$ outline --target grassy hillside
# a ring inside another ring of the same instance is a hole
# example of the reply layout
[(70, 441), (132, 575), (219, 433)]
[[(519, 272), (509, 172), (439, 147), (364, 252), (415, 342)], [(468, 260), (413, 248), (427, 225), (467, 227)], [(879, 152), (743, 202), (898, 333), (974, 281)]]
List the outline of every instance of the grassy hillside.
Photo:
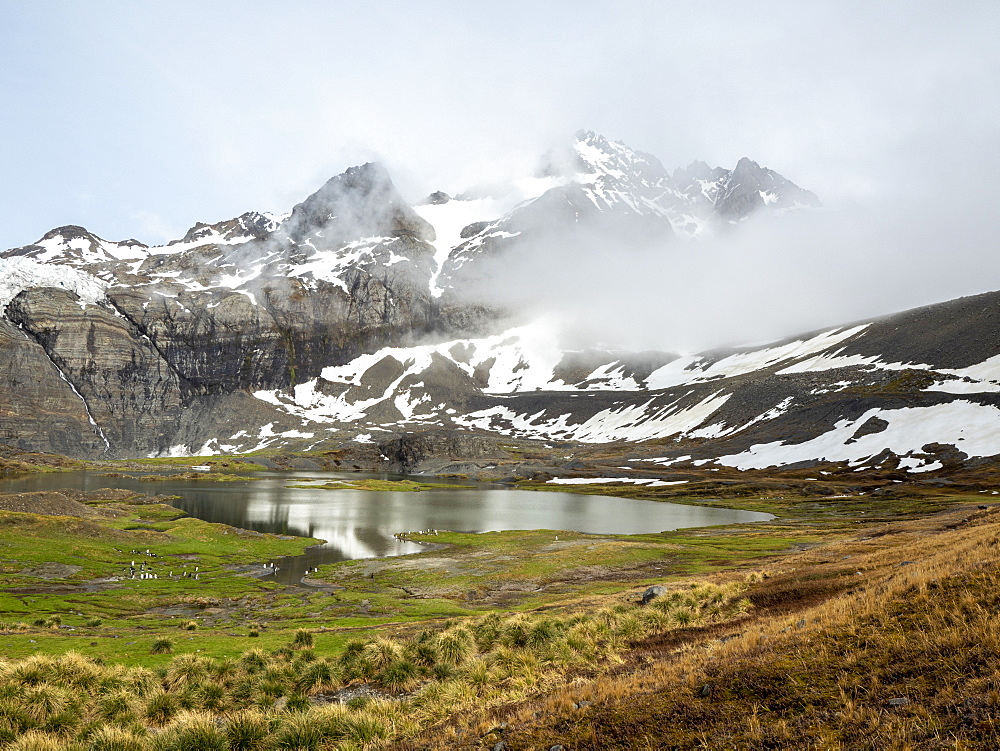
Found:
[(746, 596), (752, 605), (746, 614), (730, 621), (662, 631), (632, 642), (610, 675), (588, 676), (496, 711), (473, 711), (435, 726), (417, 738), (395, 745), (397, 749), (482, 747), (484, 740), (504, 741), (508, 749), (546, 749), (558, 743), (572, 749), (745, 748), (1000, 748), (1000, 510), (963, 507), (916, 521), (877, 526), (853, 537), (754, 567)]

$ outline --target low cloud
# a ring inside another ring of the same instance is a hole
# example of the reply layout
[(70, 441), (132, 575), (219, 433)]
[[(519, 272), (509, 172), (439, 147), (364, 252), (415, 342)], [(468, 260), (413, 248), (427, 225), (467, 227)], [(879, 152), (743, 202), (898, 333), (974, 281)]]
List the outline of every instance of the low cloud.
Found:
[(985, 219), (980, 207), (964, 198), (951, 202), (901, 202), (799, 211), (775, 217), (755, 217), (730, 231), (706, 240), (635, 243), (583, 236), (568, 242), (549, 241), (528, 245), (488, 266), (488, 283), (475, 292), (526, 317), (545, 315), (562, 320), (565, 345), (576, 348), (595, 346), (633, 350), (701, 351), (719, 346), (760, 343), (958, 297), (1000, 288), (1000, 255), (994, 252), (1000, 219)]

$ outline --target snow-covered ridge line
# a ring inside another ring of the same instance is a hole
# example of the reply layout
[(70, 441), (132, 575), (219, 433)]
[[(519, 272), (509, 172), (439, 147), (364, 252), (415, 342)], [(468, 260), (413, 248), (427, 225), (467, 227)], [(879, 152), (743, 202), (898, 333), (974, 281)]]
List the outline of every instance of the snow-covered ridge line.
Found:
[(211, 225), (198, 223), (181, 239), (173, 240), (161, 245), (147, 245), (135, 240), (113, 241), (105, 240), (82, 227), (72, 226), (53, 230), (31, 246), (26, 246), (28, 256), (42, 263), (63, 263), (73, 265), (86, 265), (110, 263), (142, 262), (151, 257), (175, 255), (193, 249), (209, 245), (224, 246), (237, 246), (257, 238), (257, 234), (273, 232), (287, 216), (279, 216), (266, 212), (261, 213), (250, 211), (234, 219)]
[(57, 230), (48, 234), (35, 245), (42, 250), (31, 253), (31, 257), (40, 262), (47, 263), (62, 261), (70, 263), (91, 264), (121, 261), (134, 261), (148, 257), (148, 247), (135, 241), (113, 242), (104, 240), (89, 233), (85, 235), (72, 234), (68, 237)]

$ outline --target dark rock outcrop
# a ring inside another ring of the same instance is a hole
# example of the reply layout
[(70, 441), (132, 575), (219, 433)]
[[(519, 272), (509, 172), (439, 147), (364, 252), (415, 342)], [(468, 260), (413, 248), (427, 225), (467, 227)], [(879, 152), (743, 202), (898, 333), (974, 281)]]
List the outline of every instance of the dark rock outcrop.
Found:
[(420, 433), (409, 433), (379, 444), (377, 449), (390, 461), (389, 471), (412, 472), (424, 462), (433, 459), (454, 460), (498, 461), (510, 457), (500, 446), (498, 439), (488, 436), (461, 431), (429, 431)]

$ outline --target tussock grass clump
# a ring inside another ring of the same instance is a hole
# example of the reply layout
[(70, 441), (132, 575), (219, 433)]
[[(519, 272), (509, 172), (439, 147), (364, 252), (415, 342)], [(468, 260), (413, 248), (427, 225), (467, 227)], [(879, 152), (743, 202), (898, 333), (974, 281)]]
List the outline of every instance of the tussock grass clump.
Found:
[(234, 658), (224, 657), (213, 661), (209, 669), (214, 678), (220, 681), (224, 681), (237, 675), (239, 670), (239, 664)]
[(231, 751), (254, 751), (267, 748), (265, 742), (271, 731), (272, 717), (258, 710), (243, 710), (228, 716), (224, 723), (223, 729)]
[(191, 654), (183, 654), (171, 659), (164, 682), (167, 688), (176, 689), (195, 684), (209, 677), (210, 661), (206, 658)]
[(682, 627), (731, 619), (748, 611), (752, 604), (742, 594), (747, 586), (746, 582), (732, 582), (721, 585), (708, 583), (693, 585), (687, 589), (676, 590), (653, 601), (647, 610), (659, 611), (664, 614), (675, 624)]
[(137, 719), (138, 715), (138, 709), (134, 695), (130, 692), (119, 690), (107, 695), (99, 696), (96, 701), (96, 713), (102, 720), (119, 724), (127, 724)]
[[(76, 652), (67, 652), (52, 666), (55, 682), (76, 689), (89, 689), (97, 685), (109, 672), (107, 668)], [(123, 674), (114, 670), (113, 674), (117, 676), (123, 676), (126, 681), (130, 678), (134, 680), (145, 680), (139, 678), (139, 671), (127, 671)]]
[(263, 671), (267, 666), (269, 661), (265, 652), (260, 649), (253, 649), (247, 651), (242, 654), (238, 661), (244, 670), (250, 674), (254, 674)]
[(8, 751), (75, 751), (81, 748), (78, 744), (67, 743), (66, 739), (58, 735), (44, 732), (39, 730), (31, 730), (21, 736), (7, 747)]
[(363, 652), (363, 656), (366, 663), (374, 671), (382, 670), (403, 657), (403, 646), (391, 638), (379, 637), (365, 646)]
[(455, 626), (440, 633), (437, 638), (436, 646), (441, 662), (458, 667), (470, 660), (478, 651), (476, 643), (471, 631), (463, 626)]
[(404, 651), (407, 658), (422, 667), (430, 668), (436, 665), (440, 659), (440, 654), (438, 646), (435, 642), (432, 632), (426, 631), (422, 631), (414, 640), (407, 645)]
[(312, 632), (304, 629), (298, 629), (295, 633), (292, 644), (292, 649), (311, 649), (314, 645), (314, 638)]
[(410, 691), (416, 686), (422, 673), (419, 667), (411, 661), (406, 659), (400, 659), (386, 666), (376, 677), (379, 683), (391, 692), (398, 693)]
[(200, 682), (193, 690), (196, 703), (202, 709), (218, 713), (223, 711), (228, 708), (229, 704), (226, 688), (218, 682), (211, 680)]
[(333, 726), (322, 713), (315, 711), (309, 711), (295, 714), (286, 719), (278, 726), (271, 739), (272, 747), (286, 749), (318, 749), (327, 743), (338, 739), (338, 734)]
[(155, 726), (162, 726), (171, 720), (180, 710), (180, 704), (176, 695), (163, 691), (149, 697), (143, 711), (143, 716), (146, 721)]
[(104, 666), (104, 676), (99, 682), (100, 687), (106, 691), (112, 688), (121, 688), (129, 691), (138, 697), (145, 698), (160, 689), (160, 678), (156, 673), (144, 668), (130, 668), (120, 665)]
[(284, 709), (289, 712), (301, 712), (310, 708), (313, 705), (308, 697), (302, 694), (294, 693), (287, 697)]
[(69, 689), (49, 684), (43, 684), (29, 687), (25, 689), (19, 700), (25, 714), (36, 726), (42, 726), (52, 717), (73, 705), (73, 694)]
[(89, 737), (86, 744), (87, 751), (143, 751), (148, 748), (145, 737), (134, 733), (129, 730), (112, 725), (104, 725), (97, 728)]
[(150, 654), (169, 654), (173, 652), (174, 647), (174, 643), (172, 639), (164, 637), (164, 638), (155, 639), (150, 648)]
[(228, 751), (229, 745), (225, 732), (217, 725), (213, 716), (203, 712), (183, 712), (160, 733), (154, 736), (151, 748), (157, 751)]
[(306, 694), (317, 694), (332, 690), (340, 685), (340, 673), (339, 666), (334, 662), (325, 659), (315, 661), (308, 665), (299, 673), (294, 682), (295, 689)]
[(58, 670), (56, 658), (43, 655), (33, 655), (19, 662), (6, 664), (0, 671), (0, 679), (31, 686), (50, 681), (58, 683)]

